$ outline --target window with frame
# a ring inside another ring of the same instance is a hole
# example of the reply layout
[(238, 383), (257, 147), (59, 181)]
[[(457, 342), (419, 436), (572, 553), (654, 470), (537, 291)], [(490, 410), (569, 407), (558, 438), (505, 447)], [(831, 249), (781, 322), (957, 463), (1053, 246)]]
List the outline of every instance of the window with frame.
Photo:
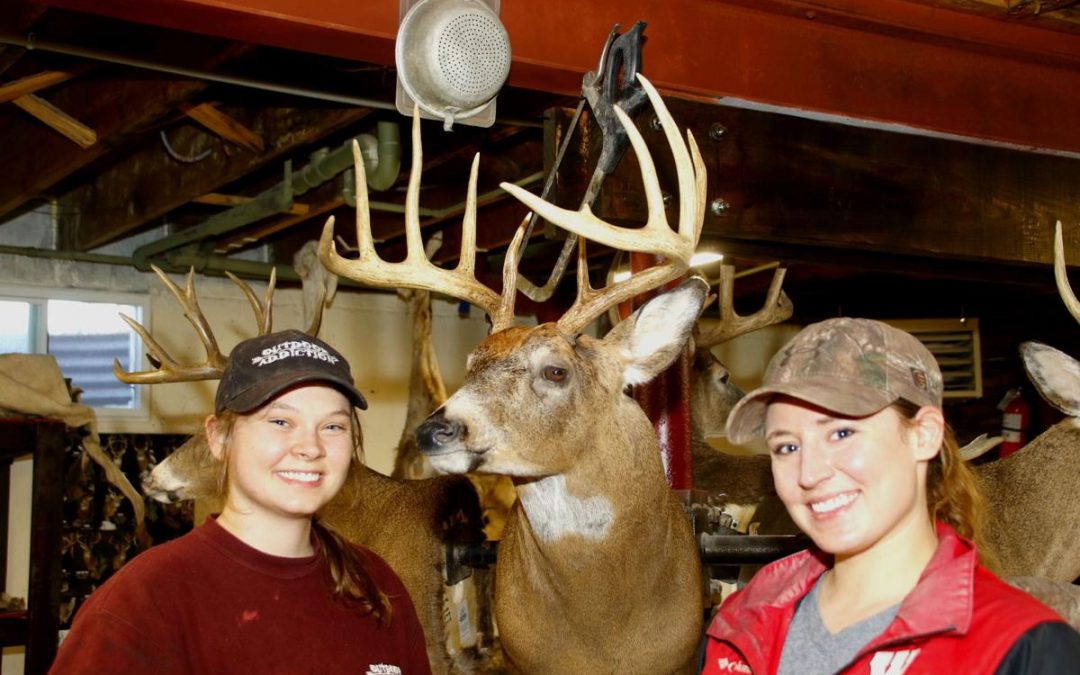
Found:
[(112, 371), (115, 359), (126, 372), (141, 364), (142, 340), (121, 318), (122, 313), (143, 324), (149, 319), (149, 296), (137, 294), (51, 289), (0, 288), (0, 353), (27, 353), (50, 354), (55, 358), (64, 377), (70, 379), (72, 388), (81, 391), (80, 402), (94, 409), (98, 417), (127, 418), (144, 418), (148, 416), (148, 406), (141, 388), (120, 382)]

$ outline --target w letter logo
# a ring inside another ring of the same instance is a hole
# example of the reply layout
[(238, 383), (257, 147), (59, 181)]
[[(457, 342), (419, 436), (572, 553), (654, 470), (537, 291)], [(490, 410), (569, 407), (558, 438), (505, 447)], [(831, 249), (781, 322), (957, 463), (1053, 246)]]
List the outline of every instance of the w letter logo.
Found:
[(874, 655), (870, 663), (870, 675), (902, 675), (914, 661), (920, 652), (920, 650), (916, 649), (914, 650), (905, 650), (894, 652), (880, 652)]

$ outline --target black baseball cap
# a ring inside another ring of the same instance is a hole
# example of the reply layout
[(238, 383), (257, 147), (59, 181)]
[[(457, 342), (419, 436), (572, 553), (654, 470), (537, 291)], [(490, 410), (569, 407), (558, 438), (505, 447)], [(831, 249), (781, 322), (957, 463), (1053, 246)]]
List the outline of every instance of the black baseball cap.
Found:
[(297, 330), (285, 330), (241, 341), (231, 352), (218, 387), (215, 400), (215, 415), (227, 409), (239, 413), (246, 413), (260, 407), (285, 389), (301, 383), (324, 382), (340, 390), (358, 409), (368, 408), (366, 400), (354, 384), (349, 364), (339, 352), (321, 340)]

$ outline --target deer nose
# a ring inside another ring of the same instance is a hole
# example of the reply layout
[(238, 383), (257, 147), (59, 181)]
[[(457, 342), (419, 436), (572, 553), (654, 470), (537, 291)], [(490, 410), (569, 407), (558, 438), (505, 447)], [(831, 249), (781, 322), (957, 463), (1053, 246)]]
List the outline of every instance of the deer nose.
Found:
[(447, 446), (460, 439), (464, 427), (461, 423), (447, 418), (441, 410), (435, 412), (416, 429), (416, 438), (419, 449), (422, 453), (428, 454), (437, 453), (445, 450)]

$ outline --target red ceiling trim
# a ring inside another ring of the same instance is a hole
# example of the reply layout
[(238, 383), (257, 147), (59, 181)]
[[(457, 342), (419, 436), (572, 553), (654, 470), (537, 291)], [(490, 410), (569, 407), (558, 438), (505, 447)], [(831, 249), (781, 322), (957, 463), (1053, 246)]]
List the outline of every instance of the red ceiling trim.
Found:
[[(787, 108), (890, 123), (1036, 149), (1080, 153), (1080, 126), (1067, 122), (1080, 117), (1080, 35), (950, 10), (904, 0), (822, 0), (814, 3), (783, 0), (603, 0), (583, 3), (579, 0), (502, 1), (501, 17), (510, 35), (514, 57), (510, 82), (521, 87), (568, 93), (579, 92), (582, 73), (593, 67), (601, 44), (615, 22), (649, 21), (643, 71), (666, 91), (713, 98), (732, 97)], [(236, 39), (391, 65), (399, 4), (392, 0), (344, 3), (328, 0), (143, 0), (138, 3), (115, 0), (55, 0), (56, 6)]]

